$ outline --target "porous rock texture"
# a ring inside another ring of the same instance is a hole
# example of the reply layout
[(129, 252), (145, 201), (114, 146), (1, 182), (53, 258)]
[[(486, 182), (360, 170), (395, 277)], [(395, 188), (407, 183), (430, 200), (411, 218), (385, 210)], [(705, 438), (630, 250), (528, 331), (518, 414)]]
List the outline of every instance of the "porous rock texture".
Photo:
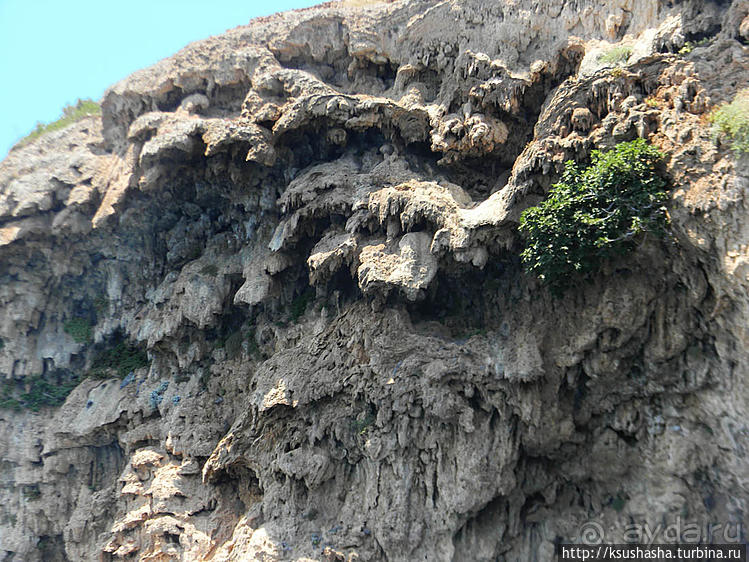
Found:
[[(749, 3), (739, 0), (660, 2), (653, 0), (407, 0), (390, 3), (335, 3), (265, 18), (197, 43), (111, 87), (102, 99), (102, 113), (13, 150), (0, 165), (0, 377), (16, 396), (35, 375), (57, 383), (89, 370), (96, 356), (123, 341), (148, 351), (149, 364), (118, 378), (85, 377), (61, 407), (0, 409), (0, 558), (4, 560), (292, 560), (431, 561), (552, 560), (555, 543), (590, 540), (583, 532), (600, 531), (607, 542), (623, 542), (626, 524), (717, 523), (745, 527), (748, 521), (749, 282), (748, 159), (713, 141), (705, 115), (749, 82)], [(671, 233), (666, 240), (645, 239), (636, 253), (555, 299), (519, 266), (518, 214), (543, 198), (569, 158), (585, 163), (591, 151), (643, 136), (666, 153)], [(603, 67), (597, 58), (613, 46), (631, 46), (631, 57), (621, 68)], [(92, 339), (73, 338), (64, 327), (73, 318), (93, 325)], [(685, 41), (711, 40), (680, 56)]]

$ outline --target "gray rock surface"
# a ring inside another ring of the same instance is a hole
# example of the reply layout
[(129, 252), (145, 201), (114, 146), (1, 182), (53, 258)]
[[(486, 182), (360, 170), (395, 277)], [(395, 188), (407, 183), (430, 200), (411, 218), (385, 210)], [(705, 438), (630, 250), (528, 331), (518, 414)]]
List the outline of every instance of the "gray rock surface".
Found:
[[(102, 101), (102, 113), (13, 150), (0, 165), (0, 372), (7, 397), (27, 392), (38, 375), (55, 385), (92, 370), (58, 408), (0, 408), (0, 558), (7, 560), (329, 560), (413, 561), (552, 560), (555, 543), (585, 541), (591, 528), (610, 542), (625, 542), (630, 525), (717, 524), (733, 538), (748, 524), (749, 223), (746, 219), (749, 160), (712, 141), (706, 114), (748, 82), (747, 2), (553, 1), (406, 0), (386, 3), (344, 2), (264, 18), (198, 43), (110, 87)], [(591, 150), (644, 137), (669, 155), (671, 240), (646, 240), (633, 256), (557, 299), (521, 270), (517, 224), (521, 211), (543, 198), (569, 158), (584, 162)], [(147, 352), (149, 365), (101, 371), (102, 358), (125, 345)], [(619, 70), (602, 66), (597, 58), (613, 46), (629, 46), (632, 54)], [(91, 339), (72, 337), (70, 320), (91, 324)], [(684, 55), (676, 54), (685, 42), (705, 37), (712, 40)]]

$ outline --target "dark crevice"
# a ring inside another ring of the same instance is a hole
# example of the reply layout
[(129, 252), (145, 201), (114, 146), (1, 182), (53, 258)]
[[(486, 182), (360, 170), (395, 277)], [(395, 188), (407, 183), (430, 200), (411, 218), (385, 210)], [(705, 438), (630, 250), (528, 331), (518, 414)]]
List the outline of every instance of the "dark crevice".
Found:
[[(501, 522), (506, 515), (507, 505), (507, 499), (502, 496), (497, 496), (489, 502), (479, 511), (471, 516), (453, 535), (453, 543), (455, 550), (452, 558), (452, 562), (462, 562), (471, 558), (476, 546), (475, 541), (484, 534), (488, 534), (494, 529), (495, 542), (494, 549), (491, 559), (495, 558), (499, 553), (502, 538), (502, 534), (495, 531), (502, 528)], [(484, 548), (489, 545), (483, 544)]]
[[(511, 271), (502, 260), (491, 261), (482, 269), (457, 263), (452, 270), (447, 263), (437, 275), (426, 294), (426, 298), (420, 301), (405, 303), (414, 323), (436, 321), (451, 327), (457, 333), (486, 329), (496, 324), (500, 320), (494, 316), (498, 311), (497, 306), (489, 306), (496, 294), (496, 289), (510, 280)], [(476, 291), (475, 287), (482, 287), (481, 291)], [(404, 297), (396, 297), (398, 301)]]
[(158, 110), (165, 112), (173, 112), (178, 108), (184, 96), (183, 90), (179, 86), (175, 86), (171, 89), (159, 99), (156, 102)]

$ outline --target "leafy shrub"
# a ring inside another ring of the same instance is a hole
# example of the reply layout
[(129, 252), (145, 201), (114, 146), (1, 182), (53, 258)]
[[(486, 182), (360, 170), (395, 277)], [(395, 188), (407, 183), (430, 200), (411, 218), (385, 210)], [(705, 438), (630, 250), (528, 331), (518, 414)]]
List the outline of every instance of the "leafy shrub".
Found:
[(66, 321), (63, 327), (64, 331), (70, 335), (77, 343), (86, 344), (92, 342), (92, 327), (90, 323), (87, 319), (79, 317)]
[(54, 384), (42, 376), (35, 376), (24, 379), (25, 392), (19, 392), (15, 381), (4, 381), (0, 393), (0, 408), (6, 409), (19, 410), (26, 408), (36, 412), (43, 407), (56, 407), (62, 405), (70, 393), (80, 382), (78, 376), (73, 376), (59, 384)]
[(123, 341), (119, 341), (116, 345), (97, 354), (94, 359), (90, 370), (86, 375), (96, 378), (106, 378), (115, 374), (120, 378), (124, 378), (128, 373), (137, 369), (147, 366), (149, 364), (146, 352), (140, 348)]
[(713, 134), (715, 141), (722, 135), (727, 136), (731, 141), (731, 147), (736, 153), (745, 152), (749, 152), (749, 89), (745, 89), (738, 92), (731, 103), (725, 104), (721, 106), (711, 114), (710, 119), (713, 125)]
[(610, 152), (592, 151), (590, 167), (582, 168), (569, 160), (560, 181), (552, 187), (547, 199), (523, 212), (520, 219), (520, 231), (526, 242), (521, 257), (527, 271), (536, 275), (548, 285), (554, 294), (560, 294), (575, 278), (597, 272), (604, 261), (630, 252), (635, 248), (638, 237), (646, 233), (664, 234), (667, 223), (665, 181), (655, 170), (663, 154), (640, 138), (633, 141), (620, 144)]
[(42, 376), (32, 377), (29, 381), (29, 391), (20, 396), (20, 402), (26, 407), (34, 411), (38, 411), (41, 407), (46, 406), (56, 407), (62, 405), (70, 393), (79, 383), (77, 376), (71, 380), (58, 385), (53, 384), (48, 381)]
[(99, 104), (90, 99), (78, 99), (75, 105), (66, 105), (62, 111), (62, 116), (57, 120), (49, 124), (37, 123), (35, 130), (17, 143), (14, 147), (21, 147), (31, 142), (46, 133), (62, 129), (74, 123), (87, 116), (101, 114), (101, 109)]
[(618, 65), (627, 61), (631, 55), (632, 51), (632, 48), (628, 46), (618, 46), (612, 48), (601, 54), (596, 58), (598, 62), (605, 65)]
[(22, 405), (17, 398), (15, 391), (15, 384), (13, 380), (4, 379), (0, 385), (0, 409), (9, 409), (17, 411), (22, 409)]
[(0, 409), (19, 411), (22, 409), (22, 405), (20, 401), (15, 398), (11, 397), (2, 397), (0, 400)]

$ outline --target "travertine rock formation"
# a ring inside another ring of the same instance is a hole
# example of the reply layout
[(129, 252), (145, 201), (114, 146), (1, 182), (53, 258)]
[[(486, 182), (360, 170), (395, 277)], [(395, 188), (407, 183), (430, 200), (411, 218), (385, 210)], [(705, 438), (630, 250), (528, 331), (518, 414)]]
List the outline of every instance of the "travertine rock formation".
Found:
[[(705, 114), (749, 82), (749, 3), (742, 1), (407, 0), (356, 7), (336, 3), (262, 19), (193, 45), (113, 86), (102, 100), (103, 113), (12, 151), (0, 166), (0, 373), (9, 396), (18, 396), (35, 376), (60, 384), (97, 366), (97, 358), (128, 345), (147, 350), (150, 363), (118, 376), (85, 378), (59, 408), (0, 408), (0, 557), (4, 560), (325, 560), (410, 561), (551, 560), (555, 542), (588, 540), (583, 531), (600, 530), (607, 542), (623, 542), (627, 524), (721, 523), (732, 535), (748, 522), (749, 223), (746, 219), (749, 160), (712, 141)], [(669, 153), (671, 239), (646, 241), (633, 256), (555, 300), (519, 267), (519, 212), (542, 199), (568, 159), (585, 160), (591, 151), (640, 136)], [(602, 66), (597, 57), (613, 46), (631, 46), (632, 54), (620, 70)], [(92, 325), (92, 339), (73, 338), (66, 328), (72, 319)], [(678, 56), (683, 43), (707, 37), (710, 43)]]

